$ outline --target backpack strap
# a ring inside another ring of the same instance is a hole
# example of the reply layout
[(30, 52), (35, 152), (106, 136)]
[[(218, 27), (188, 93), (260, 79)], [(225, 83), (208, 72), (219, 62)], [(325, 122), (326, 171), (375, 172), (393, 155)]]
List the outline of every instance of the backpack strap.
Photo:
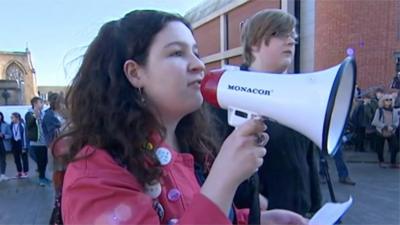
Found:
[(383, 109), (381, 108), (379, 108), (379, 120), (382, 120), (383, 114)]

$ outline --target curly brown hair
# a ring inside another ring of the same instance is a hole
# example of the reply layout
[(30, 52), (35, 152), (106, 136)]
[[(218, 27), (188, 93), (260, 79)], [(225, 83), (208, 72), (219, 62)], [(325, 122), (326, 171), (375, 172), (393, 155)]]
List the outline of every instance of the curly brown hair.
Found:
[[(183, 22), (191, 31), (191, 27), (181, 16), (153, 10), (135, 10), (125, 15), (122, 19), (104, 24), (84, 55), (82, 63), (66, 95), (66, 106), (69, 111), (69, 126), (68, 133), (63, 134), (58, 140), (68, 137), (70, 145), (68, 161), (78, 160), (75, 155), (86, 145), (91, 145), (105, 150), (118, 162), (127, 168), (138, 180), (142, 185), (158, 180), (161, 175), (161, 166), (154, 151), (144, 150), (150, 136), (157, 131), (164, 140), (166, 129), (156, 118), (141, 100), (139, 90), (131, 85), (124, 74), (123, 67), (125, 61), (131, 59), (141, 65), (145, 66), (149, 50), (155, 36), (170, 22), (174, 21)], [(183, 117), (176, 129), (176, 133), (180, 147), (189, 150), (196, 162), (206, 166), (215, 157), (217, 150), (217, 145), (211, 132), (209, 119), (203, 108)]]

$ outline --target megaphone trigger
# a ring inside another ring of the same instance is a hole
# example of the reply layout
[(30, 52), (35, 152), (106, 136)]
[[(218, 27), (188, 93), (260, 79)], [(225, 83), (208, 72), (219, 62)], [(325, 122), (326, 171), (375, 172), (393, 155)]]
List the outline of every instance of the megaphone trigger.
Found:
[(259, 120), (265, 123), (268, 119), (268, 117), (261, 115), (252, 115), (252, 117), (250, 118), (254, 119)]
[(228, 123), (230, 126), (237, 127), (244, 123), (244, 122), (253, 118), (260, 118), (261, 116), (255, 113), (248, 110), (241, 109), (232, 107), (228, 107)]

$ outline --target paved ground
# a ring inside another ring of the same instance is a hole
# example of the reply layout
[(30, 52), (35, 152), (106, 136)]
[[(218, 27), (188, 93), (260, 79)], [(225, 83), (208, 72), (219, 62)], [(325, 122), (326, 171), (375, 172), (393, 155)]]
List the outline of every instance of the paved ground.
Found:
[[(37, 175), (34, 171), (36, 167), (33, 161), (30, 161), (30, 177), (26, 179), (12, 179), (8, 181), (0, 183), (0, 224), (48, 224), (53, 202), (53, 190), (51, 186), (42, 187), (38, 185), (38, 180)], [(16, 172), (15, 164), (13, 159), (12, 154), (7, 154), (7, 168), (6, 175), (10, 177), (15, 176)], [(51, 165), (48, 169), (47, 177), (51, 178)]]
[[(332, 160), (330, 160), (330, 173), (333, 182), (336, 198), (339, 202), (348, 200), (349, 196), (353, 196), (353, 204), (342, 219), (342, 224), (369, 224), (373, 225), (378, 224), (400, 224), (400, 169), (382, 169), (377, 166), (376, 154), (372, 153), (363, 153), (345, 152), (345, 156), (351, 177), (357, 184), (354, 186), (345, 185), (337, 182), (337, 174)], [(322, 184), (321, 187), (324, 193), (324, 201), (330, 200), (328, 188), (326, 184)], [(386, 159), (390, 158), (387, 155)]]
[[(337, 200), (345, 202), (351, 195), (355, 201), (352, 206), (342, 219), (342, 224), (349, 225), (355, 224), (364, 225), (368, 224), (372, 225), (379, 224), (391, 225), (400, 224), (400, 169), (382, 169), (377, 166), (375, 154), (370, 152), (364, 153), (346, 151), (345, 156), (350, 172), (352, 178), (357, 182), (356, 186), (349, 186), (338, 183), (335, 168), (330, 159), (330, 173), (333, 183)], [(40, 187), (37, 183), (37, 179), (31, 172), (31, 178), (20, 180), (12, 180), (0, 183), (0, 224), (48, 224), (48, 220), (52, 208), (53, 200), (53, 192), (52, 187)], [(8, 155), (7, 162), (7, 176), (15, 175), (15, 166), (11, 155)], [(330, 200), (328, 189), (326, 184), (321, 184), (324, 195), (324, 201)], [(48, 173), (50, 178), (51, 168), (49, 168)], [(31, 162), (31, 168), (35, 168), (34, 164)]]

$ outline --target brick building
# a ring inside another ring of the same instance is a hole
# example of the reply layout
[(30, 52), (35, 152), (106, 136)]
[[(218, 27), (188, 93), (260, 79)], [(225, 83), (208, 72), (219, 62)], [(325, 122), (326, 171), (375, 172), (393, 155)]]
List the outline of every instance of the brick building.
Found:
[(236, 65), (241, 63), (240, 33), (241, 25), (246, 19), (258, 11), (267, 8), (280, 8), (294, 15), (298, 19), (299, 43), (296, 48), (295, 61), (291, 72), (308, 72), (322, 70), (338, 64), (346, 57), (349, 52), (353, 52), (356, 58), (358, 70), (357, 84), (363, 89), (381, 86), (389, 90), (389, 85), (396, 72), (396, 62), (400, 60), (400, 1), (396, 0), (309, 0), (305, 1), (283, 0), (214, 0), (207, 1), (188, 12), (185, 16), (193, 25), (194, 33), (199, 45), (200, 54), (208, 69), (218, 68), (226, 64)]
[(33, 96), (37, 95), (37, 88), (36, 83), (35, 70), (32, 64), (30, 52), (27, 48), (25, 52), (10, 52), (0, 51), (0, 105), (9, 105), (26, 104), (30, 104), (30, 100)]

